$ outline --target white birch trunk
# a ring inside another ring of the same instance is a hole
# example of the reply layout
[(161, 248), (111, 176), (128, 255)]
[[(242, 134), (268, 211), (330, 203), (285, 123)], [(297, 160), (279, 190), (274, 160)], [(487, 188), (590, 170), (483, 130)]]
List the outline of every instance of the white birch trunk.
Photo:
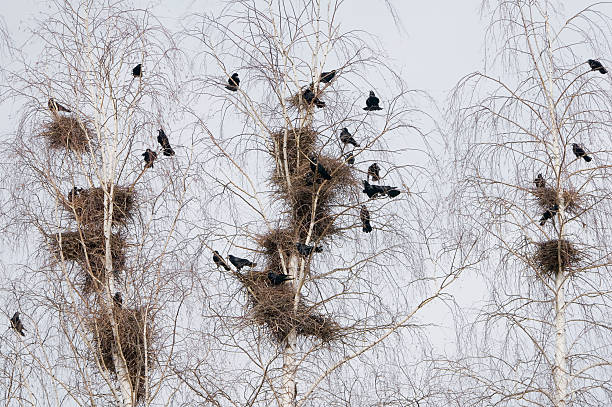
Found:
[[(280, 407), (294, 407), (296, 404), (296, 382), (295, 377), (297, 369), (295, 354), (297, 342), (297, 334), (294, 328), (288, 335), (284, 345), (283, 354), (282, 381), (282, 391), (280, 399)], [(292, 254), (289, 259), (288, 274), (295, 279), (293, 284), (297, 286), (299, 279), (299, 262), (296, 255)], [(296, 293), (296, 305), (299, 300), (298, 293)]]

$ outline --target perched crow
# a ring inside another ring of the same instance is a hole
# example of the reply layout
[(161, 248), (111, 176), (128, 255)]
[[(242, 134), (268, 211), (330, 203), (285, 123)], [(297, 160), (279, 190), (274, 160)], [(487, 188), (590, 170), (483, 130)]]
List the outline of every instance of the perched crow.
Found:
[(72, 202), (74, 198), (80, 194), (83, 190), (82, 188), (79, 188), (75, 186), (74, 185), (73, 189), (68, 192), (67, 197), (68, 201), (71, 202)]
[(354, 146), (355, 147), (359, 147), (359, 145), (348, 130), (347, 128), (343, 128), (341, 131), (340, 135), (340, 139), (342, 143), (346, 144), (350, 144)]
[(228, 84), (225, 88), (231, 91), (237, 91), (240, 83), (240, 81), (238, 73), (233, 73), (231, 77), (228, 80)]
[(142, 75), (142, 65), (140, 62), (139, 64), (135, 66), (132, 70), (132, 73), (133, 77), (141, 77)]
[(381, 187), (383, 190), (384, 194), (388, 195), (391, 198), (393, 198), (399, 195), (400, 193), (399, 189), (397, 187), (389, 186), (381, 186)]
[(369, 198), (373, 198), (382, 195), (386, 195), (392, 198), (397, 196), (401, 193), (397, 187), (387, 186), (371, 185), (368, 181), (364, 180), (363, 181), (364, 188), (363, 192), (367, 194)]
[(298, 251), (299, 254), (303, 256), (309, 256), (313, 251), (317, 253), (319, 253), (323, 251), (323, 247), (317, 246), (309, 245), (301, 243), (296, 243), (296, 247)]
[(546, 184), (545, 180), (540, 172), (535, 179), (534, 181), (536, 188), (540, 189), (541, 188), (545, 188)]
[(122, 295), (120, 292), (116, 292), (113, 297), (113, 301), (116, 306), (120, 308), (122, 307), (123, 302)]
[(588, 155), (587, 155), (583, 147), (576, 143), (573, 143), (572, 145), (573, 153), (577, 156), (575, 157), (580, 158), (582, 157), (587, 162), (589, 162), (593, 159)]
[(360, 217), (362, 224), (362, 228), (363, 232), (368, 233), (372, 232), (372, 227), (370, 221), (370, 214), (366, 206), (362, 205), (360, 213)]
[(163, 150), (163, 154), (166, 156), (172, 156), (176, 155), (170, 144), (168, 138), (163, 129), (159, 129), (157, 139), (158, 142), (161, 146)]
[(333, 70), (329, 72), (322, 72), (320, 76), (320, 82), (324, 83), (328, 83), (332, 81), (336, 74), (336, 70)]
[(325, 102), (322, 101), (315, 96), (311, 89), (307, 88), (304, 92), (302, 96), (305, 101), (309, 104), (310, 104), (314, 103), (317, 108), (320, 108), (325, 107)]
[(369, 180), (370, 176), (372, 179), (372, 181), (380, 181), (381, 177), (380, 176), (380, 168), (377, 163), (372, 163), (368, 168), (367, 175)]
[(221, 266), (222, 267), (227, 271), (228, 271), (232, 270), (222, 257), (215, 249), (213, 252), (213, 260), (217, 267), (217, 268)]
[(70, 112), (72, 111), (68, 109), (57, 102), (52, 98), (50, 98), (48, 102), (48, 108), (53, 112)]
[(352, 152), (347, 152), (343, 157), (347, 164), (348, 163), (350, 165), (354, 165), (355, 163), (355, 158)]
[(277, 286), (280, 285), (286, 281), (291, 279), (293, 278), (285, 274), (280, 273), (276, 273), (271, 271), (269, 272), (268, 273), (268, 279), (273, 286)]
[(255, 267), (257, 264), (245, 259), (233, 256), (234, 255), (229, 254), (228, 256), (229, 260), (236, 268), (239, 272), (243, 267)]
[(382, 110), (382, 109), (379, 105), (379, 98), (376, 97), (374, 92), (370, 90), (369, 96), (366, 100), (366, 107), (362, 109), (368, 111), (373, 111)]
[(592, 71), (598, 71), (602, 74), (606, 74), (608, 72), (603, 66), (600, 61), (591, 59), (590, 59), (587, 61)]
[(324, 179), (327, 180), (331, 180), (332, 178), (328, 171), (327, 170), (322, 164), (318, 162), (318, 160), (315, 156), (311, 156), (310, 159), (310, 166), (311, 170), (315, 175), (318, 174)]
[(157, 157), (157, 153), (153, 151), (150, 149), (146, 149), (145, 153), (141, 154), (144, 158), (145, 164), (145, 169), (148, 168), (153, 168), (153, 163)]
[(24, 333), (25, 329), (21, 320), (20, 319), (19, 315), (20, 313), (19, 312), (15, 312), (13, 316), (10, 320), (11, 326), (14, 330), (22, 336), (26, 336), (25, 335)]
[(546, 222), (548, 219), (552, 219), (557, 213), (559, 209), (559, 208), (558, 204), (555, 204), (545, 211), (542, 216), (540, 220), (540, 226), (544, 226)]

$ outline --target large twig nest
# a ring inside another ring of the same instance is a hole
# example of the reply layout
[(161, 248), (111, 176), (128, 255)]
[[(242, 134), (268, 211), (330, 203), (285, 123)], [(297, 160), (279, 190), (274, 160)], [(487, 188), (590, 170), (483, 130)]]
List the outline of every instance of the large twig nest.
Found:
[(272, 271), (278, 273), (285, 273), (282, 263), (287, 262), (291, 253), (295, 251), (295, 241), (297, 241), (289, 229), (276, 229), (256, 237), (257, 243), (264, 249), (265, 265), (265, 271)]
[(88, 122), (76, 118), (72, 116), (54, 115), (52, 121), (44, 124), (43, 129), (40, 135), (46, 139), (48, 147), (55, 150), (64, 149), (78, 153), (82, 153), (88, 151), (90, 146), (90, 142), (94, 142), (93, 132)]
[[(532, 192), (536, 198), (538, 204), (543, 210), (547, 210), (552, 207), (561, 204), (557, 198), (557, 189), (550, 187), (543, 187), (541, 188), (536, 188), (532, 189)], [(580, 211), (581, 207), (581, 203), (580, 196), (575, 189), (571, 189), (567, 190), (563, 190), (562, 195), (565, 206), (565, 210), (571, 213), (576, 213)]]
[(575, 247), (573, 243), (567, 240), (554, 240), (536, 243), (537, 247), (533, 256), (533, 260), (539, 270), (543, 275), (551, 277), (555, 275), (560, 269), (571, 272), (576, 265), (582, 260), (583, 253)]
[(306, 161), (308, 156), (315, 150), (315, 146), (317, 134), (315, 130), (309, 127), (304, 128), (285, 128), (271, 134), (272, 142), (272, 149), (271, 153), (276, 160), (276, 167), (274, 177), (282, 177), (285, 172), (283, 163), (286, 160), (290, 175), (293, 175), (298, 165), (298, 159)]
[[(76, 219), (81, 225), (92, 226), (102, 225), (104, 221), (105, 207), (105, 196), (103, 187), (94, 188), (81, 190), (77, 193), (72, 193), (62, 199), (62, 203), (65, 210), (71, 214), (76, 215)], [(133, 215), (135, 196), (133, 190), (127, 187), (114, 186), (113, 191), (113, 213), (112, 220), (114, 225), (124, 225)]]

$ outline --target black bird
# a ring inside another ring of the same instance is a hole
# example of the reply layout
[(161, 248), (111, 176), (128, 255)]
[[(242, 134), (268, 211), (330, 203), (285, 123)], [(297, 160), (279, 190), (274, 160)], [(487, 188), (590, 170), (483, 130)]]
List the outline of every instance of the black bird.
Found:
[(332, 81), (336, 74), (336, 70), (335, 69), (329, 72), (322, 72), (320, 76), (320, 80), (319, 81), (323, 83), (328, 83)]
[(382, 109), (379, 105), (379, 98), (376, 97), (374, 92), (370, 90), (369, 96), (366, 100), (366, 107), (362, 109), (368, 111), (373, 111), (382, 110)]
[(354, 146), (355, 147), (359, 147), (359, 145), (348, 130), (347, 128), (342, 128), (340, 135), (340, 139), (342, 143), (346, 144), (350, 144)]
[(541, 189), (541, 188), (545, 188), (546, 184), (545, 180), (540, 172), (535, 179), (534, 181), (536, 188)]
[(314, 250), (314, 252), (319, 253), (323, 251), (323, 247), (317, 246), (309, 245), (301, 243), (297, 242), (299, 243), (296, 243), (296, 247), (298, 251), (299, 254), (303, 256), (309, 256)]
[(132, 75), (135, 77), (141, 77), (142, 75), (142, 65), (140, 62), (139, 64), (135, 66), (132, 70)]
[(366, 206), (362, 205), (360, 213), (360, 217), (362, 224), (362, 228), (363, 232), (368, 233), (372, 232), (372, 227), (370, 221), (370, 214)]
[(257, 264), (245, 259), (233, 256), (234, 255), (229, 254), (228, 257), (229, 260), (236, 268), (239, 272), (243, 267), (255, 267)]
[(286, 281), (291, 279), (293, 278), (285, 274), (280, 273), (276, 273), (271, 271), (269, 272), (268, 273), (268, 279), (273, 286), (277, 286), (280, 285)]
[(21, 320), (20, 319), (19, 315), (20, 313), (19, 312), (15, 312), (13, 316), (10, 320), (11, 326), (14, 330), (22, 336), (26, 336), (25, 335), (24, 333), (25, 329)]
[(318, 174), (324, 179), (327, 180), (331, 180), (332, 178), (328, 171), (327, 170), (322, 164), (318, 162), (318, 160), (315, 156), (311, 156), (310, 159), (310, 166), (311, 170), (315, 175)]
[(72, 202), (74, 198), (80, 194), (83, 190), (83, 188), (79, 188), (75, 186), (74, 185), (73, 189), (68, 192), (67, 197), (68, 201), (71, 202)]
[(552, 219), (557, 213), (559, 209), (559, 208), (558, 204), (555, 204), (545, 211), (542, 216), (540, 220), (540, 226), (544, 226), (546, 222), (548, 219)]
[(302, 96), (305, 101), (309, 104), (310, 104), (314, 103), (317, 108), (320, 108), (325, 107), (325, 102), (324, 102), (317, 98), (311, 89), (307, 88), (304, 92)]
[(231, 77), (228, 80), (228, 85), (225, 86), (225, 88), (231, 91), (237, 91), (240, 83), (240, 81), (238, 73), (233, 73)]
[(367, 181), (363, 180), (364, 189), (363, 192), (367, 194), (369, 198), (373, 198), (382, 195), (386, 195), (392, 198), (397, 196), (401, 193), (397, 187), (388, 186), (372, 185)]
[(215, 249), (213, 252), (213, 260), (217, 267), (217, 268), (221, 266), (222, 267), (227, 271), (228, 271), (232, 270), (222, 257)]
[(347, 152), (343, 157), (347, 164), (348, 163), (350, 165), (354, 165), (355, 163), (355, 158), (352, 152)]
[(390, 197), (391, 198), (393, 198), (399, 195), (400, 194), (400, 190), (396, 187), (390, 186), (384, 186), (384, 185), (380, 187), (383, 189), (383, 193)]
[(122, 307), (123, 301), (121, 292), (116, 292), (113, 297), (113, 301), (116, 306), (120, 308)]
[(368, 181), (371, 176), (372, 180), (373, 181), (380, 181), (381, 177), (380, 176), (380, 168), (377, 163), (372, 163), (368, 168), (367, 174), (368, 176)]
[(608, 72), (606, 68), (604, 68), (600, 61), (596, 60), (590, 59), (587, 61), (592, 71), (598, 71), (602, 74), (606, 74)]
[(576, 156), (578, 158), (584, 158), (585, 162), (589, 162), (593, 159), (588, 155), (587, 155), (583, 147), (576, 143), (573, 143), (572, 146), (573, 152)]
[(156, 152), (151, 150), (152, 149), (146, 149), (145, 153), (141, 154), (144, 158), (145, 164), (145, 169), (149, 168), (153, 168), (153, 163), (157, 157), (157, 153)]
[(166, 156), (172, 156), (176, 155), (170, 144), (168, 138), (163, 129), (159, 129), (157, 139), (158, 142), (161, 146), (163, 150), (163, 154)]
[(53, 112), (70, 112), (72, 111), (68, 109), (54, 100), (55, 99), (51, 98), (48, 101), (48, 108)]

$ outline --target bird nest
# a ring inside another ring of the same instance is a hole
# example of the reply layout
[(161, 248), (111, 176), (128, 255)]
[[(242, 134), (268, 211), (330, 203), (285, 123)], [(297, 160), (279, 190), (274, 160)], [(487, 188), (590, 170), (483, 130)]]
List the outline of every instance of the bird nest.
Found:
[(278, 273), (285, 273), (285, 268), (283, 268), (283, 260), (287, 264), (289, 257), (294, 250), (295, 252), (295, 242), (296, 240), (290, 230), (286, 229), (275, 229), (265, 234), (257, 236), (256, 239), (257, 243), (264, 249), (264, 254), (266, 261), (265, 271), (272, 271)]
[[(85, 189), (68, 199), (64, 198), (62, 202), (64, 209), (73, 215), (76, 215), (76, 220), (82, 225), (102, 225), (104, 221), (105, 210), (104, 189), (98, 186), (97, 188)], [(114, 225), (124, 225), (133, 215), (135, 196), (133, 190), (127, 187), (114, 186), (113, 191), (113, 212), (112, 221)]]
[(250, 305), (250, 315), (253, 321), (258, 325), (266, 327), (273, 339), (280, 343), (287, 337), (293, 329), (300, 336), (319, 338), (322, 342), (328, 343), (338, 338), (342, 328), (332, 318), (315, 312), (315, 306), (307, 306), (301, 299), (295, 308), (295, 294), (290, 285), (285, 284), (278, 286), (270, 285), (266, 273), (253, 271), (248, 273), (239, 275), (239, 279), (247, 291)]
[(299, 164), (303, 160), (307, 161), (310, 154), (314, 151), (317, 134), (315, 130), (309, 127), (303, 128), (282, 129), (271, 134), (273, 144), (271, 153), (276, 159), (276, 168), (273, 177), (283, 177), (285, 173), (284, 163), (286, 154), (286, 160), (290, 175), (293, 175)]
[(93, 333), (93, 341), (95, 345), (97, 361), (107, 370), (112, 373), (117, 374), (114, 361), (113, 354), (119, 355), (119, 348), (123, 359), (126, 363), (131, 385), (137, 402), (142, 400), (145, 394), (146, 368), (151, 368), (154, 357), (153, 346), (153, 333), (151, 316), (142, 309), (130, 309), (114, 307), (113, 314), (117, 327), (118, 337), (115, 337), (110, 316), (104, 313), (99, 313), (91, 317), (90, 326)]
[[(49, 236), (49, 242), (52, 254), (54, 255), (57, 262), (62, 260), (75, 262), (84, 270), (83, 285), (84, 292), (97, 291), (101, 289), (106, 278), (105, 256), (106, 250), (106, 242), (102, 229), (95, 230), (87, 230), (63, 232), (55, 234)], [(126, 259), (124, 254), (126, 246), (125, 238), (120, 233), (113, 233), (110, 240), (112, 267), (113, 272), (116, 273), (124, 268)]]
[(90, 147), (90, 142), (94, 141), (93, 132), (90, 126), (86, 121), (80, 120), (72, 116), (54, 115), (53, 121), (43, 124), (43, 129), (40, 135), (46, 139), (48, 147), (55, 150), (65, 149), (77, 153), (82, 153), (88, 151)]
[[(541, 188), (535, 188), (531, 190), (536, 199), (538, 204), (544, 211), (556, 205), (559, 205), (559, 201), (557, 198), (557, 189), (550, 187), (545, 187)], [(563, 190), (562, 195), (565, 207), (565, 210), (571, 213), (576, 213), (580, 211), (581, 205), (579, 192), (574, 189), (570, 189), (568, 190)]]
[(559, 240), (554, 240), (536, 243), (537, 247), (533, 256), (533, 260), (539, 271), (544, 275), (549, 277), (553, 276), (561, 269), (565, 271), (567, 270), (571, 271), (583, 258), (583, 253), (575, 247), (573, 243), (565, 239)]

